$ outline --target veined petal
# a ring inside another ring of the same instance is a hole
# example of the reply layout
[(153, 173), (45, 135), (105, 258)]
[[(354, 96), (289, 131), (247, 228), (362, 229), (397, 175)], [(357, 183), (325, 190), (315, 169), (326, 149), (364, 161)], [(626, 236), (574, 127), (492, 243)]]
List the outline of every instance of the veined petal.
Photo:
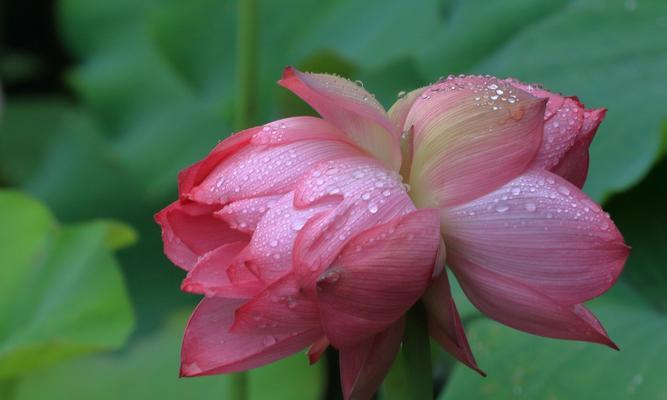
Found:
[(303, 227), (296, 239), (293, 256), (294, 264), (302, 282), (313, 284), (324, 268), (330, 266), (341, 250), (354, 235), (372, 226), (385, 223), (396, 217), (414, 210), (415, 208), (397, 174), (384, 168), (379, 162), (369, 157), (355, 157), (321, 163), (300, 181), (295, 189), (294, 202), (296, 209), (337, 201), (336, 207), (316, 218), (310, 219)]
[(216, 296), (230, 298), (247, 298), (251, 297), (265, 286), (263, 283), (258, 281), (253, 290), (249, 290), (248, 285), (243, 288), (238, 288), (233, 285), (228, 276), (227, 269), (236, 255), (240, 253), (247, 244), (247, 242), (235, 242), (220, 246), (216, 249), (211, 251), (200, 257), (198, 261), (182, 283), (181, 288), (183, 291), (211, 296)]
[(461, 319), (451, 294), (447, 273), (444, 270), (434, 281), (428, 289), (422, 300), (428, 312), (429, 332), (432, 337), (448, 352), (454, 357), (479, 373), (485, 377), (485, 373), (479, 369), (473, 355), (468, 342)]
[(251, 234), (256, 230), (258, 225), (262, 218), (271, 207), (274, 204), (285, 195), (269, 195), (240, 200), (228, 204), (220, 210), (215, 213), (216, 217), (228, 223), (234, 229)]
[(238, 309), (235, 314), (235, 320), (230, 332), (240, 334), (267, 333), (285, 333), (304, 331), (320, 327), (317, 303), (311, 298), (305, 295), (300, 284), (293, 274), (287, 274), (267, 287), (255, 297)]
[(422, 295), (430, 283), (440, 241), (438, 215), (440, 210), (430, 209), (420, 209), (382, 225), (374, 227), (358, 235), (348, 243), (334, 263), (321, 274), (318, 280), (317, 293), (323, 328), (332, 345), (338, 348), (348, 347), (381, 331), (401, 317)]
[(418, 89), (413, 90), (408, 93), (401, 96), (399, 98), (391, 107), (388, 112), (388, 115), (391, 121), (398, 127), (401, 132), (407, 131), (410, 127), (406, 127), (405, 122), (410, 110), (416, 101), (427, 88), (423, 87)]
[(245, 146), (216, 166), (200, 184), (191, 191), (191, 198), (202, 203), (213, 204), (223, 204), (253, 197), (284, 194), (292, 190), (300, 177), (320, 162), (337, 159), (361, 154), (357, 148), (344, 142), (331, 140), (307, 139), (274, 146)]
[(198, 376), (241, 371), (261, 366), (285, 357), (304, 348), (322, 336), (322, 331), (318, 328), (307, 331), (296, 332), (288, 334), (252, 334), (248, 333), (239, 335), (228, 332), (233, 322), (234, 310), (241, 305), (243, 301), (217, 298), (204, 298), (191, 317), (185, 332), (181, 354), (181, 376)]
[(317, 214), (323, 213), (334, 208), (339, 201), (325, 201), (311, 206), (300, 208), (294, 208), (294, 194), (290, 192), (274, 202), (258, 223), (248, 246), (234, 260), (234, 268), (239, 265), (250, 270), (252, 274), (268, 284), (292, 270), (293, 262), (293, 250), (298, 233), (306, 223)]
[(618, 348), (609, 338), (603, 327), (590, 311), (580, 304), (568, 304), (559, 302), (541, 292), (539, 288), (535, 288), (515, 279), (462, 259), (453, 259), (452, 263), (457, 278), (467, 296), (478, 309), (490, 317), (513, 328), (538, 335), (548, 337), (600, 343), (616, 349)]
[(389, 371), (399, 351), (405, 324), (403, 317), (401, 319), (382, 332), (354, 346), (342, 349), (339, 353), (340, 375), (344, 398), (348, 400), (353, 399), (370, 399), (377, 390)]
[(230, 227), (227, 223), (212, 216), (217, 207), (185, 201), (176, 201), (159, 212), (155, 217), (156, 222), (161, 225), (165, 254), (176, 265), (186, 270), (190, 270), (195, 264), (200, 256), (225, 244), (241, 241), (245, 241), (249, 239), (247, 235)]
[(548, 99), (545, 115), (544, 139), (535, 159), (532, 163), (532, 167), (541, 168), (551, 171), (567, 179), (579, 187), (583, 187), (588, 171), (588, 150), (599, 125), (604, 117), (607, 109), (588, 109), (575, 97), (566, 97), (543, 89), (536, 85), (526, 84), (513, 79), (506, 80), (513, 86), (529, 93), (536, 97)]
[(558, 176), (542, 170), (535, 170), (516, 179), (492, 193), (467, 204), (443, 211), (442, 228), (448, 252), (448, 261), (455, 271), (462, 269), (456, 263), (464, 260), (531, 287), (558, 302), (571, 305), (583, 302), (598, 296), (604, 292), (614, 283), (621, 271), (629, 252), (621, 235), (608, 216), (589, 198), (576, 187)]
[(484, 77), (467, 77), (463, 78), (451, 78), (431, 86), (415, 102), (406, 118), (405, 127), (414, 127), (414, 151), (410, 179), (412, 197), (419, 207), (449, 207), (466, 202), (494, 190), (523, 172), (536, 154), (541, 142), (544, 111), (546, 100), (536, 98), (501, 81)]
[(332, 75), (312, 73), (303, 73), (291, 67), (287, 67), (279, 84), (288, 89), (300, 97), (312, 107), (325, 119), (337, 126), (348, 135), (352, 140), (371, 154), (386, 163), (387, 166), (397, 171), (400, 165), (399, 132), (397, 128), (389, 119), (384, 109), (376, 99), (362, 87), (346, 79)]

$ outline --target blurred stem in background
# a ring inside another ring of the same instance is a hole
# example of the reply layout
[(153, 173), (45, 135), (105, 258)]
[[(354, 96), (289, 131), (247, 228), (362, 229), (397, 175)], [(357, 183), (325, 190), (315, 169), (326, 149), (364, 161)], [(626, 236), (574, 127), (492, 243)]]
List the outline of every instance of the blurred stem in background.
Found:
[[(236, 131), (248, 128), (253, 122), (257, 96), (257, 75), (258, 45), (257, 41), (258, 15), (258, 9), (257, 0), (238, 0), (236, 77), (237, 79), (235, 125)], [(248, 400), (248, 377), (246, 373), (242, 372), (230, 376), (229, 395), (229, 400)]]
[(408, 389), (411, 393), (411, 398), (415, 400), (433, 400), (433, 395), (432, 368), (430, 348), (430, 341), (428, 331), (426, 312), (421, 302), (417, 302), (408, 312), (406, 318), (406, 325), (402, 349), (404, 362), (406, 367)]

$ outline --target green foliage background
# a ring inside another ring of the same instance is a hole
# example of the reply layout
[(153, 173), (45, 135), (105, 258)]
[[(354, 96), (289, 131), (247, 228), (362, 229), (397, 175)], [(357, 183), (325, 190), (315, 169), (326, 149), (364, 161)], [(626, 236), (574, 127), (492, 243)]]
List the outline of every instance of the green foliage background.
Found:
[[(234, 107), (236, 4), (231, 0), (61, 0), (55, 2), (56, 37), (72, 60), (56, 89), (27, 93), (11, 92), (13, 81), (29, 75), (39, 54), (24, 54), (5, 47), (0, 58), (1, 81), (8, 86), (0, 119), (0, 185), (13, 189), (0, 192), (0, 392), (19, 399), (172, 399), (222, 395), (226, 382), (223, 377), (177, 380), (178, 345), (186, 313), (197, 299), (177, 291), (182, 274), (162, 254), (159, 231), (151, 216), (175, 197), (177, 171), (203, 156), (217, 142), (230, 134)], [(591, 345), (537, 338), (505, 328), (482, 317), (459, 296), (474, 351), (489, 377), (482, 379), (434, 349), (436, 381), (443, 385), (441, 399), (667, 399), (667, 207), (667, 163), (665, 155), (667, 128), (667, 3), (663, 0), (426, 0), (414, 1), (392, 0), (260, 0), (259, 106), (255, 122), (311, 112), (301, 102), (275, 84), (284, 66), (339, 74), (361, 81), (387, 107), (400, 91), (424, 85), (450, 73), (487, 73), (543, 83), (547, 88), (578, 97), (589, 106), (610, 109), (591, 149), (591, 171), (585, 190), (607, 207), (634, 250), (618, 286), (591, 305), (623, 351), (618, 353)], [(324, 366), (309, 367), (301, 355), (251, 373), (251, 396), (258, 399), (322, 398), (326, 388)], [(386, 398), (406, 398), (400, 371), (393, 371), (381, 394)]]

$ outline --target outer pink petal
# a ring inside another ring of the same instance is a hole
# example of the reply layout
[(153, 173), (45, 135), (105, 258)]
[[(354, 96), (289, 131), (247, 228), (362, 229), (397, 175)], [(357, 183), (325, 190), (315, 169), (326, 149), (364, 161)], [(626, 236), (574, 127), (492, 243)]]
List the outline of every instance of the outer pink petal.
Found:
[(339, 257), (318, 279), (318, 297), (323, 328), (333, 346), (340, 348), (348, 347), (385, 329), (401, 317), (422, 295), (430, 282), (440, 240), (439, 232), (438, 209), (421, 209), (395, 219), (388, 223), (374, 227), (358, 235), (344, 248)]
[(391, 367), (399, 350), (404, 330), (404, 318), (400, 320), (379, 334), (352, 347), (341, 349), (339, 357), (341, 382), (345, 399), (370, 399), (378, 389)]
[(216, 207), (185, 201), (176, 201), (155, 215), (155, 219), (161, 227), (165, 253), (173, 263), (186, 270), (190, 270), (194, 265), (199, 257), (214, 249), (225, 244), (240, 241), (248, 241), (248, 235), (230, 228), (228, 224), (213, 217)]
[(309, 73), (303, 73), (291, 67), (287, 67), (279, 84), (290, 90), (300, 97), (315, 109), (324, 118), (340, 128), (360, 146), (383, 161), (391, 168), (398, 170), (400, 163), (399, 132), (397, 128), (389, 119), (384, 109), (374, 97), (358, 85), (348, 80), (333, 75)]
[(471, 350), (466, 336), (462, 322), (451, 294), (447, 273), (444, 270), (433, 282), (422, 299), (425, 305), (429, 315), (429, 331), (432, 337), (448, 352), (457, 359), (485, 377), (485, 374), (478, 367)]
[(583, 104), (575, 97), (566, 97), (545, 90), (536, 85), (527, 84), (511, 79), (506, 80), (515, 87), (526, 91), (537, 97), (548, 99), (545, 116), (544, 140), (532, 166), (549, 170), (569, 180), (577, 186), (582, 187), (585, 181), (588, 169), (588, 148), (606, 112), (606, 109), (595, 109), (587, 110)]
[(621, 235), (607, 215), (589, 198), (576, 187), (563, 179), (546, 171), (536, 170), (514, 180), (491, 194), (459, 207), (443, 211), (442, 227), (447, 245), (449, 263), (458, 271), (457, 262), (464, 260), (527, 285), (563, 304), (576, 304), (593, 298), (603, 293), (614, 283), (621, 271), (629, 252)]
[(354, 235), (374, 225), (381, 224), (415, 209), (398, 175), (386, 169), (377, 161), (367, 157), (356, 157), (321, 163), (297, 185), (294, 199), (296, 208), (301, 208), (338, 201), (337, 206), (327, 213), (308, 221), (300, 232), (295, 243), (293, 260), (303, 282), (314, 282), (324, 268), (329, 266), (345, 245)]
[(182, 283), (181, 288), (184, 291), (194, 293), (203, 294), (207, 296), (215, 296), (231, 298), (247, 298), (251, 297), (265, 286), (260, 282), (256, 282), (254, 290), (248, 290), (248, 288), (238, 288), (233, 285), (227, 274), (227, 269), (234, 258), (247, 244), (247, 242), (235, 242), (220, 246), (216, 249), (211, 251), (200, 257), (198, 261)]
[(178, 184), (179, 194), (181, 198), (185, 198), (189, 197), (190, 191), (202, 182), (206, 177), (218, 164), (231, 155), (248, 145), (253, 135), (260, 131), (260, 127), (254, 127), (240, 132), (236, 133), (219, 143), (204, 159), (197, 162), (180, 172), (178, 178)]
[(215, 298), (203, 299), (191, 317), (185, 332), (181, 355), (181, 376), (197, 376), (240, 371), (261, 366), (285, 357), (304, 348), (322, 336), (321, 329), (283, 334), (247, 334), (237, 335), (228, 332), (233, 320), (234, 311), (243, 301)]
[(261, 332), (266, 333), (286, 333), (302, 331), (320, 327), (317, 303), (311, 298), (306, 296), (299, 282), (292, 274), (288, 274), (270, 285), (251, 300), (237, 310), (232, 332), (240, 334)]
[(589, 148), (598, 127), (606, 113), (606, 108), (584, 112), (584, 120), (583, 129), (577, 140), (561, 158), (557, 165), (550, 170), (564, 178), (580, 188), (583, 187), (587, 177), (589, 165)]
[(283, 194), (293, 190), (295, 184), (302, 175), (321, 162), (360, 154), (359, 150), (351, 145), (340, 141), (332, 140), (306, 139), (273, 146), (248, 146), (238, 151), (214, 168), (212, 172), (195, 188), (191, 192), (191, 198), (202, 203), (217, 204), (225, 204), (232, 201), (262, 196)]
[(563, 339), (579, 340), (604, 344), (616, 349), (618, 348), (608, 337), (604, 329), (596, 318), (582, 304), (568, 304), (559, 302), (541, 292), (538, 288), (530, 286), (518, 280), (462, 259), (456, 259), (451, 262), (456, 266), (453, 270), (466, 294), (476, 307), (492, 318), (516, 329), (542, 336)]
[(462, 78), (453, 77), (431, 86), (415, 101), (406, 119), (406, 127), (414, 127), (414, 153), (410, 178), (413, 199), (419, 207), (450, 207), (473, 199), (493, 190), (522, 173), (536, 154), (541, 142), (545, 100), (538, 99), (495, 78), (471, 76)]

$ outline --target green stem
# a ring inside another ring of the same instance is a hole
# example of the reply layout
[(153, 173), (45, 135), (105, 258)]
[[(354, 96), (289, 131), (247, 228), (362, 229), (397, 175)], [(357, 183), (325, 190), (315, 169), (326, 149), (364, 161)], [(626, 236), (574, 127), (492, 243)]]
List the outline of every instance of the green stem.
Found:
[(258, 13), (257, 0), (238, 0), (237, 50), (236, 65), (237, 94), (235, 128), (238, 130), (248, 128), (253, 121), (256, 107), (258, 74), (258, 34), (257, 30), (258, 24)]
[[(237, 86), (236, 97), (235, 130), (241, 130), (249, 127), (253, 122), (257, 96), (258, 47), (257, 42), (258, 13), (257, 0), (238, 0), (237, 50), (236, 59), (236, 76)], [(229, 395), (228, 400), (248, 400), (248, 375), (242, 372), (230, 376)]]
[(417, 303), (408, 313), (406, 319), (406, 326), (402, 350), (407, 376), (407, 382), (411, 392), (411, 399), (420, 400), (433, 400), (433, 394), (432, 369), (431, 363), (430, 342), (428, 332), (426, 311), (421, 303)]

